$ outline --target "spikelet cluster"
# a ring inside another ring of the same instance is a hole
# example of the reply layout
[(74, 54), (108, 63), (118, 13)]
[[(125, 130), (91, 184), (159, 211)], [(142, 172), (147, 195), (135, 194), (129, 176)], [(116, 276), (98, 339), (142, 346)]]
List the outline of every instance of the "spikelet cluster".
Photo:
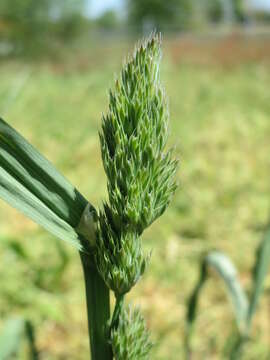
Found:
[(138, 308), (132, 311), (131, 307), (124, 307), (120, 313), (119, 322), (117, 328), (112, 330), (111, 335), (111, 342), (113, 354), (116, 360), (144, 360), (148, 359), (148, 355), (151, 348), (152, 344), (149, 338), (149, 334), (146, 328), (145, 322)]
[(141, 246), (141, 234), (152, 222), (164, 212), (176, 188), (175, 176), (177, 161), (172, 158), (172, 152), (165, 150), (168, 133), (168, 111), (165, 96), (159, 80), (159, 69), (161, 54), (159, 36), (155, 35), (137, 47), (134, 54), (125, 64), (118, 80), (116, 80), (114, 90), (110, 91), (109, 108), (108, 113), (102, 117), (102, 130), (100, 134), (101, 150), (104, 168), (107, 176), (108, 201), (99, 212), (99, 220), (96, 259), (97, 266), (106, 283), (117, 294), (122, 294), (128, 291), (138, 280), (144, 271), (149, 256), (144, 256)]
[(174, 178), (177, 162), (172, 159), (171, 152), (166, 152), (165, 147), (168, 134), (168, 111), (165, 96), (159, 80), (159, 69), (161, 54), (159, 37), (155, 36), (137, 48), (134, 55), (123, 68), (120, 78), (115, 84), (115, 90), (110, 92), (109, 112), (103, 118), (100, 138), (103, 162), (108, 180), (108, 185), (109, 200), (114, 219), (115, 225), (120, 227), (124, 224), (139, 234), (164, 212), (176, 187)]
[(98, 228), (98, 256), (96, 256), (96, 260), (97, 266), (107, 286), (118, 296), (127, 293), (135, 284), (143, 273), (149, 260), (149, 256), (145, 256), (143, 253), (141, 243), (141, 239), (135, 232), (127, 231), (122, 231), (118, 232), (114, 225), (110, 208), (104, 203), (104, 210), (100, 212)]

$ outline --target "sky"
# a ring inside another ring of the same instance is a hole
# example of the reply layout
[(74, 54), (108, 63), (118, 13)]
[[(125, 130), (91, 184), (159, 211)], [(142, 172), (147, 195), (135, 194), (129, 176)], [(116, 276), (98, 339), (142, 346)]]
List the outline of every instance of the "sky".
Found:
[(249, 0), (252, 5), (256, 5), (257, 8), (265, 9), (270, 10), (270, 0)]
[(122, 0), (88, 0), (87, 12), (89, 16), (93, 17), (97, 17), (107, 10), (111, 10), (112, 9), (116, 11), (123, 12), (124, 2), (126, 1)]
[[(123, 12), (123, 7), (125, 0), (86, 0), (88, 1), (87, 10), (87, 14), (92, 17), (97, 17), (103, 13), (104, 11), (112, 9), (118, 12)], [(255, 7), (259, 9), (266, 9), (270, 11), (270, 0), (245, 0), (249, 3), (254, 7)]]

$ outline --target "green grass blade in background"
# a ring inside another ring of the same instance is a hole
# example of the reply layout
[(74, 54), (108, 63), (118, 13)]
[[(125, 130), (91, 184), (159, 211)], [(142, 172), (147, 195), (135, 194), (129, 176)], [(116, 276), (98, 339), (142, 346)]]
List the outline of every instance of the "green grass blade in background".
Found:
[(229, 297), (233, 306), (233, 308), (237, 324), (240, 332), (244, 330), (246, 322), (248, 309), (248, 300), (246, 295), (240, 283), (237, 275), (237, 271), (235, 267), (229, 258), (224, 254), (220, 252), (214, 251), (206, 256), (206, 262), (208, 267), (212, 267), (221, 277), (224, 281), (227, 291)]
[(19, 210), (53, 234), (62, 239), (72, 243), (81, 249), (82, 245), (75, 229), (87, 204), (87, 200), (60, 174), (50, 162), (46, 159), (20, 135), (11, 127), (0, 118), (0, 197), (14, 207)]
[(186, 358), (189, 359), (191, 358), (191, 339), (193, 332), (194, 327), (197, 314), (198, 304), (200, 294), (204, 284), (207, 279), (207, 268), (205, 260), (202, 262), (200, 276), (197, 284), (188, 301), (187, 313), (186, 322), (187, 324), (185, 340), (185, 346)]
[(256, 261), (253, 273), (253, 288), (251, 296), (250, 304), (248, 312), (247, 325), (247, 329), (248, 331), (251, 324), (252, 318), (254, 316), (258, 302), (263, 290), (264, 281), (268, 270), (270, 266), (270, 228), (268, 228), (258, 249), (256, 257)]
[(0, 335), (0, 359), (3, 360), (8, 359), (12, 356), (13, 356), (17, 355), (20, 346), (24, 331), (24, 320), (20, 318), (16, 318), (14, 319), (10, 319), (6, 324), (3, 330)]
[(237, 272), (233, 264), (227, 256), (220, 252), (212, 251), (204, 259), (201, 266), (201, 270), (199, 279), (188, 301), (187, 314), (187, 325), (185, 343), (186, 358), (189, 359), (192, 357), (192, 353), (191, 340), (193, 332), (198, 309), (198, 305), (201, 291), (208, 277), (207, 270), (212, 267), (220, 276), (223, 280), (226, 287), (228, 295), (232, 303), (237, 324), (240, 334), (245, 330), (248, 308), (248, 300), (244, 291), (237, 277)]
[(37, 360), (38, 357), (34, 342), (34, 332), (32, 327), (30, 323), (21, 318), (13, 318), (8, 320), (5, 326), (0, 335), (0, 360), (18, 359), (18, 355), (20, 350), (21, 345), (24, 339), (28, 341), (30, 346), (30, 357), (29, 359), (33, 360)]
[(39, 353), (36, 346), (36, 339), (35, 330), (31, 322), (29, 321), (25, 321), (25, 332), (26, 338), (28, 342), (29, 346), (29, 355), (30, 359), (28, 360), (38, 360), (39, 358)]

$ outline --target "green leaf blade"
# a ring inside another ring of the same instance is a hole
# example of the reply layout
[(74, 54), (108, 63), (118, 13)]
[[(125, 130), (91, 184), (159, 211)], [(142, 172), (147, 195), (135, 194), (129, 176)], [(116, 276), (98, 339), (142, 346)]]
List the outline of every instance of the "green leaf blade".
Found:
[(59, 171), (14, 129), (7, 124), (4, 120), (0, 119), (0, 166), (9, 169), (9, 173), (15, 177), (28, 189), (40, 199), (52, 210), (60, 217), (74, 227), (77, 225), (80, 219), (80, 215), (83, 211), (87, 203), (87, 201), (67, 179), (59, 173)]
[(29, 191), (18, 182), (14, 182), (14, 178), (7, 173), (4, 169), (0, 167), (0, 197), (13, 207), (18, 210), (38, 224), (42, 226), (51, 233), (63, 240), (70, 242), (81, 250), (78, 235), (74, 229), (60, 218), (48, 208), (37, 198)]
[(240, 332), (244, 331), (248, 310), (248, 300), (246, 295), (238, 278), (237, 270), (231, 261), (226, 255), (218, 251), (214, 251), (207, 255), (206, 260), (208, 267), (212, 267), (220, 276), (223, 280), (226, 287), (227, 293), (231, 301), (237, 324)]
[(223, 281), (227, 290), (227, 293), (233, 306), (236, 321), (240, 334), (245, 334), (246, 328), (246, 323), (248, 311), (248, 300), (244, 291), (238, 278), (236, 269), (230, 259), (223, 253), (216, 251), (212, 251), (204, 258), (201, 267), (200, 275), (196, 285), (188, 301), (186, 322), (187, 320), (187, 325), (185, 342), (185, 346), (187, 358), (191, 358), (191, 340), (197, 315), (199, 299), (204, 285), (208, 277), (207, 269), (213, 268)]
[(83, 248), (80, 237), (77, 233), (76, 228), (80, 220), (82, 214), (88, 202), (77, 190), (77, 189), (64, 178), (47, 159), (46, 159), (18, 133), (0, 118), (0, 197), (5, 201), (20, 211), (50, 232), (61, 239), (69, 242), (76, 246), (80, 251)]
[(201, 292), (207, 279), (207, 265), (205, 261), (206, 260), (204, 260), (201, 265), (200, 275), (197, 283), (188, 301), (187, 306), (186, 325), (185, 348), (187, 360), (191, 357), (191, 340), (197, 315), (198, 309), (198, 304)]
[(256, 261), (253, 273), (253, 286), (250, 304), (248, 312), (247, 327), (249, 329), (252, 319), (254, 315), (261, 295), (263, 291), (263, 287), (265, 278), (268, 270), (270, 266), (270, 228), (268, 228), (258, 249), (256, 257)]
[(12, 356), (16, 355), (20, 346), (20, 345), (24, 330), (24, 326), (25, 324), (23, 319), (19, 318), (13, 318), (15, 319), (10, 319), (7, 323), (5, 327), (2, 331), (0, 337), (0, 359), (2, 360), (6, 360)]

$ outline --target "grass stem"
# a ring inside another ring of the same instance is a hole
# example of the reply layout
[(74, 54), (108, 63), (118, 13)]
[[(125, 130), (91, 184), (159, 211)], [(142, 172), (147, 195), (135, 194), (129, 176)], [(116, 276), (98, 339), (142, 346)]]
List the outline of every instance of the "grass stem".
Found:
[(121, 295), (116, 297), (116, 301), (114, 310), (111, 322), (111, 324), (110, 328), (113, 329), (113, 328), (117, 328), (119, 322), (119, 318), (121, 311), (123, 307), (124, 301), (124, 295)]
[(93, 262), (89, 256), (82, 253), (80, 254), (83, 268), (85, 284), (88, 319), (89, 338), (91, 351), (91, 360), (112, 360), (112, 352), (107, 337), (107, 327), (110, 317), (110, 307), (109, 290), (93, 264)]

